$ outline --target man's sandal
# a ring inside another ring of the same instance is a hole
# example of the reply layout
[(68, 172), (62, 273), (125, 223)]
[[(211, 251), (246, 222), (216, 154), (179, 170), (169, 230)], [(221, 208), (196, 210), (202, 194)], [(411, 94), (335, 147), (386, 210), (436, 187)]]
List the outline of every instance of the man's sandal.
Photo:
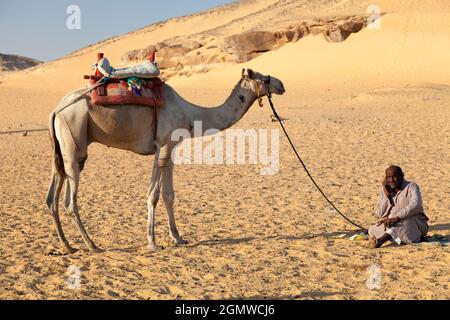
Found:
[(368, 247), (372, 249), (378, 248), (380, 247), (378, 242), (376, 238), (377, 237), (371, 236), (373, 237), (370, 237), (368, 241), (369, 241)]

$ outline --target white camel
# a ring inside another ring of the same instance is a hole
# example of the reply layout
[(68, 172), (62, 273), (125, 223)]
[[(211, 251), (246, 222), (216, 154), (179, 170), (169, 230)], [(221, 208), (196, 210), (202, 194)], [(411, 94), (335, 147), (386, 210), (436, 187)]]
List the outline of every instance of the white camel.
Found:
[(172, 150), (181, 141), (171, 141), (171, 133), (177, 129), (187, 129), (193, 134), (194, 121), (201, 121), (203, 133), (210, 129), (225, 130), (241, 119), (256, 99), (271, 93), (282, 94), (286, 91), (280, 80), (247, 69), (243, 71), (241, 78), (225, 102), (220, 106), (213, 108), (199, 107), (181, 98), (169, 85), (164, 84), (163, 91), (166, 98), (165, 106), (157, 109), (157, 129), (155, 134), (154, 110), (150, 107), (135, 105), (101, 106), (92, 104), (89, 94), (71, 104), (70, 103), (82, 90), (72, 92), (62, 99), (60, 106), (70, 104), (70, 106), (58, 111), (58, 107), (50, 116), (50, 135), (54, 150), (54, 159), (50, 184), (47, 199), (47, 204), (52, 214), (63, 250), (73, 254), (75, 250), (66, 239), (61, 224), (58, 211), (58, 203), (64, 180), (66, 184), (65, 207), (67, 212), (73, 214), (78, 230), (90, 251), (101, 252), (88, 235), (81, 221), (77, 205), (77, 193), (80, 173), (87, 158), (88, 145), (94, 142), (144, 155), (155, 155), (150, 185), (147, 195), (148, 217), (148, 246), (153, 250), (160, 248), (155, 243), (154, 222), (154, 214), (162, 186), (162, 195), (167, 211), (170, 234), (176, 244), (188, 243), (181, 238), (176, 226), (173, 210), (174, 199)]

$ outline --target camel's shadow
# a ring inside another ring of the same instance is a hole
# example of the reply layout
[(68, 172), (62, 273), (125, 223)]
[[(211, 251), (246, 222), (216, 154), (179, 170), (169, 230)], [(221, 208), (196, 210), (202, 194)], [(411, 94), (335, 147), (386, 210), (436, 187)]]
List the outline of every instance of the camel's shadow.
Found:
[(185, 245), (185, 247), (192, 248), (202, 246), (226, 245), (234, 244), (247, 243), (258, 239), (254, 237), (244, 237), (242, 238), (234, 238), (216, 239), (204, 240), (194, 243)]
[(291, 235), (274, 235), (258, 237), (227, 238), (221, 239), (216, 239), (204, 240), (189, 244), (184, 246), (191, 248), (202, 246), (228, 245), (238, 244), (264, 240), (310, 240), (321, 237), (328, 238), (333, 238), (344, 233), (346, 237), (358, 233), (359, 231), (352, 230), (354, 231), (346, 231), (328, 232), (312, 234), (308, 234), (299, 236)]
[(445, 230), (450, 231), (450, 223), (446, 223), (448, 224), (444, 224), (434, 225), (429, 227), (429, 231), (443, 231)]
[[(194, 248), (204, 246), (236, 245), (237, 244), (248, 243), (257, 241), (280, 240), (310, 240), (322, 237), (328, 239), (333, 239), (342, 238), (346, 239), (360, 232), (360, 230), (343, 230), (345, 231), (323, 232), (324, 233), (307, 234), (298, 236), (296, 235), (273, 235), (257, 237), (226, 238), (220, 239), (213, 239), (203, 240), (179, 246), (173, 246), (174, 247), (183, 248), (181, 247), (190, 248)], [(134, 252), (140, 249), (141, 247), (131, 246), (124, 248), (112, 248), (105, 250), (109, 252), (124, 252), (129, 253)], [(439, 231), (450, 230), (450, 223), (433, 225), (429, 227), (429, 231)], [(398, 247), (394, 244), (390, 244), (386, 247)], [(170, 248), (171, 246), (168, 246), (164, 248)]]

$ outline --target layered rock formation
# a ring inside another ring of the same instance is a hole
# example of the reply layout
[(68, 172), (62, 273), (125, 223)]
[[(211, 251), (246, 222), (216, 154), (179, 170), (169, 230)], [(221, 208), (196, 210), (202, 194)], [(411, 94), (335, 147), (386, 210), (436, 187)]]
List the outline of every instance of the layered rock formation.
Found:
[(196, 72), (203, 72), (209, 70), (218, 64), (231, 63), (243, 63), (255, 58), (263, 53), (277, 49), (289, 42), (295, 42), (309, 35), (322, 35), (328, 42), (340, 42), (345, 40), (353, 33), (357, 32), (366, 27), (370, 17), (353, 15), (328, 18), (307, 19), (303, 21), (280, 28), (255, 28), (230, 35), (223, 35), (220, 30), (192, 35), (188, 37), (178, 37), (165, 40), (148, 46), (144, 48), (131, 50), (121, 57), (124, 63), (146, 60), (152, 50), (157, 52), (157, 61), (163, 75), (168, 78), (174, 75), (189, 75)]
[(42, 63), (43, 62), (37, 60), (21, 56), (15, 55), (0, 54), (0, 72), (3, 71), (10, 71), (21, 70), (29, 68), (37, 65)]

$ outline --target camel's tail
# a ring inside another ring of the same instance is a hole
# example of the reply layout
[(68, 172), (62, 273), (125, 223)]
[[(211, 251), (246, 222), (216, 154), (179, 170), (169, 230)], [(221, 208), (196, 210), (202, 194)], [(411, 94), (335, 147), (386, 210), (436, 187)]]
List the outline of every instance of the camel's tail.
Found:
[(50, 137), (54, 151), (54, 167), (61, 177), (65, 177), (66, 175), (64, 167), (63, 158), (61, 152), (60, 145), (57, 139), (55, 134), (55, 130), (54, 126), (56, 114), (57, 113), (53, 112), (50, 117), (49, 125), (49, 129)]

